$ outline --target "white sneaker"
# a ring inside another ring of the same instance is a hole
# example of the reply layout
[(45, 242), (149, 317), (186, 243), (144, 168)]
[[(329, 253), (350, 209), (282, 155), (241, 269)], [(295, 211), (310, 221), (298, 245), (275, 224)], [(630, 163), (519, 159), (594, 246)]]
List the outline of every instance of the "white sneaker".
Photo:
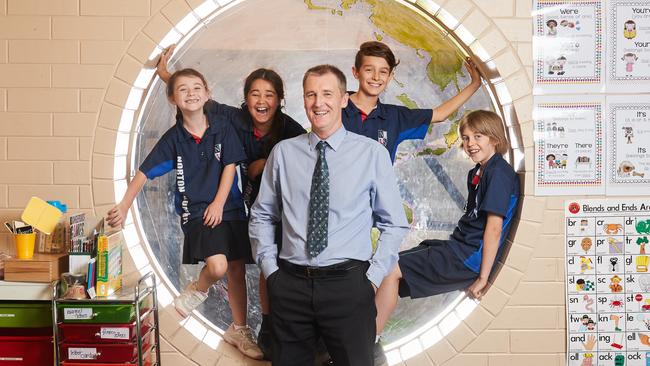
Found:
[(175, 308), (181, 316), (186, 317), (196, 308), (208, 298), (208, 294), (197, 289), (197, 283), (192, 281), (186, 288), (174, 301)]
[(228, 343), (236, 347), (244, 355), (253, 359), (259, 360), (263, 360), (263, 353), (255, 342), (254, 339), (252, 330), (248, 326), (239, 329), (235, 329), (234, 324), (231, 324), (224, 334), (224, 340)]

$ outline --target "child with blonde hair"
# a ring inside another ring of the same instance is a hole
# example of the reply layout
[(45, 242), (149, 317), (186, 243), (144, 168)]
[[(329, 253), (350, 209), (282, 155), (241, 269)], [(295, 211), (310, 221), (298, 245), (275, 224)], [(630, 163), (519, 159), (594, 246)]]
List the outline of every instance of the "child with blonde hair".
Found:
[(465, 152), (477, 165), (468, 172), (467, 185), (469, 193), (464, 213), (448, 240), (425, 240), (415, 247), (400, 253), (398, 264), (394, 271), (385, 278), (377, 294), (378, 300), (378, 333), (381, 332), (397, 303), (397, 295), (403, 297), (420, 298), (465, 288), (470, 297), (479, 299), (486, 293), (489, 277), (495, 262), (499, 260), (513, 217), (516, 212), (519, 193), (519, 181), (514, 169), (501, 157), (509, 150), (502, 119), (495, 112), (478, 110), (467, 114), (459, 123), (459, 133), (462, 138), (462, 147)]

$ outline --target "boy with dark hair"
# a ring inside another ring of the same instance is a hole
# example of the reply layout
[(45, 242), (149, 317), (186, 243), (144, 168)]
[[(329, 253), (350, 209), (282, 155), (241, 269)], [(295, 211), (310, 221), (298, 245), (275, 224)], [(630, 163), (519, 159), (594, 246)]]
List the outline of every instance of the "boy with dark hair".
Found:
[(386, 88), (394, 75), (394, 69), (399, 63), (392, 51), (385, 43), (374, 41), (370, 41), (362, 44), (355, 58), (355, 64), (352, 70), (353, 75), (359, 82), (359, 88), (357, 92), (351, 94), (350, 101), (342, 114), (343, 123), (347, 130), (377, 140), (388, 149), (393, 163), (399, 142), (410, 139), (424, 139), (430, 124), (444, 121), (474, 94), (481, 84), (479, 71), (470, 59), (466, 59), (466, 66), (471, 78), (471, 83), (458, 94), (433, 109), (410, 109), (404, 106), (380, 103), (379, 96)]

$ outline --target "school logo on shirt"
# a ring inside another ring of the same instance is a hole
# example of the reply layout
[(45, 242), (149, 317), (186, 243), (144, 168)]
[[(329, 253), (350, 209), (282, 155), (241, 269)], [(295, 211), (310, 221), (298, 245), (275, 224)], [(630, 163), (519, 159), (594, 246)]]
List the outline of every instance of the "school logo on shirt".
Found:
[(388, 145), (387, 144), (388, 135), (386, 130), (378, 130), (378, 137), (377, 141), (384, 146)]
[(219, 161), (221, 160), (221, 152), (222, 150), (221, 145), (220, 143), (216, 143), (214, 147), (214, 154), (215, 158)]

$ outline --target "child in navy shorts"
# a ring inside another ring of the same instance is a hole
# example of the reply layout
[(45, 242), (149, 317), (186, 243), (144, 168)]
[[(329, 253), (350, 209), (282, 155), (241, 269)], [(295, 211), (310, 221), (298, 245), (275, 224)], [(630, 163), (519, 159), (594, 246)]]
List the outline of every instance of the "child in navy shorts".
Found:
[[(108, 212), (108, 222), (112, 227), (121, 226), (133, 201), (148, 179), (153, 179), (174, 170), (176, 175), (175, 203), (177, 212), (181, 218), (181, 226), (185, 237), (183, 248), (183, 264), (194, 264), (204, 260), (205, 264), (200, 273), (198, 281), (191, 283), (174, 301), (175, 308), (183, 316), (187, 316), (207, 298), (209, 288), (226, 274), (229, 261), (250, 260), (251, 254), (244, 204), (241, 195), (234, 198), (229, 196), (236, 172), (236, 164), (246, 160), (246, 155), (237, 135), (226, 115), (203, 107), (210, 98), (205, 77), (194, 69), (183, 69), (172, 74), (167, 84), (167, 97), (177, 108), (176, 124), (163, 135), (141, 165), (138, 171), (130, 183), (121, 202)], [(243, 339), (241, 343), (247, 346), (239, 350), (251, 358), (262, 359), (262, 353), (254, 343), (251, 330), (244, 325), (233, 325), (229, 331)], [(234, 291), (229, 291), (231, 311), (235, 312), (242, 303), (246, 309), (246, 297), (245, 283), (234, 281), (228, 285)], [(232, 298), (234, 293), (238, 296), (243, 298)], [(233, 289), (236, 285), (244, 288)]]
[(425, 240), (416, 247), (399, 253), (398, 267), (384, 279), (381, 286), (384, 291), (378, 293), (378, 305), (383, 307), (382, 313), (387, 315), (378, 320), (378, 333), (382, 330), (390, 315), (396, 306), (398, 292), (401, 297), (421, 298), (465, 288), (470, 297), (480, 299), (487, 289), (488, 279), (495, 262), (499, 260), (513, 217), (516, 211), (519, 194), (519, 177), (501, 155), (508, 151), (508, 143), (504, 133), (504, 126), (499, 116), (494, 112), (478, 110), (467, 114), (459, 123), (459, 132), (462, 138), (462, 148), (477, 165), (468, 172), (467, 184), (469, 193), (465, 212), (448, 240)]
[[(361, 44), (355, 58), (355, 63), (352, 69), (353, 76), (359, 81), (359, 89), (350, 95), (349, 101), (342, 114), (343, 124), (347, 130), (376, 140), (386, 147), (393, 163), (396, 158), (396, 153), (399, 145), (403, 140), (424, 139), (429, 129), (430, 124), (443, 122), (467, 101), (481, 86), (480, 74), (475, 64), (468, 57), (464, 63), (470, 77), (470, 83), (457, 94), (433, 109), (412, 109), (399, 105), (385, 104), (381, 102), (379, 97), (387, 88), (394, 76), (395, 69), (400, 62), (389, 47), (384, 43), (376, 41), (369, 41)], [(381, 366), (388, 363), (377, 338), (374, 349), (375, 366)], [(380, 319), (389, 317), (390, 313), (382, 314), (384, 307), (379, 303), (380, 297), (378, 295), (376, 304), (378, 313), (377, 330), (381, 330)], [(383, 282), (377, 293), (382, 294)]]

